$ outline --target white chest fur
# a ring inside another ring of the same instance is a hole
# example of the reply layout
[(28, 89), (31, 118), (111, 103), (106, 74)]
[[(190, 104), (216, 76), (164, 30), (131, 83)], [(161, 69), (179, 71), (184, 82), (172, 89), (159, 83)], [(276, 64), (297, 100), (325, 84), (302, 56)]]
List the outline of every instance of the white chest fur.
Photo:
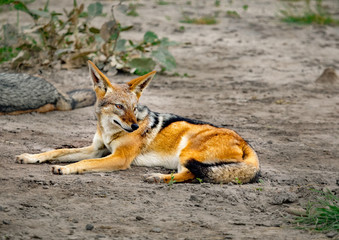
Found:
[(112, 119), (108, 117), (102, 117), (101, 121), (101, 125), (103, 129), (102, 134), (102, 140), (107, 149), (109, 149), (109, 151), (113, 153), (114, 151), (114, 149), (112, 149), (112, 136), (120, 131), (121, 131), (121, 129), (113, 124), (112, 123)]

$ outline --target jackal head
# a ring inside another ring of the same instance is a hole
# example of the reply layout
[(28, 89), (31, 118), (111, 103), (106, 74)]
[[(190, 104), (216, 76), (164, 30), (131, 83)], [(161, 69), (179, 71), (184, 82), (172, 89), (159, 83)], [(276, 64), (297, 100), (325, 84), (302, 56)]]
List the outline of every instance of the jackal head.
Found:
[(97, 97), (96, 110), (99, 119), (104, 119), (106, 124), (110, 124), (109, 128), (121, 128), (128, 132), (133, 132), (139, 128), (136, 115), (137, 113), (137, 107), (138, 101), (143, 91), (152, 79), (156, 72), (154, 71), (140, 77), (134, 79), (124, 84), (111, 83), (107, 77), (90, 61), (88, 61), (90, 75), (94, 84), (94, 88)]

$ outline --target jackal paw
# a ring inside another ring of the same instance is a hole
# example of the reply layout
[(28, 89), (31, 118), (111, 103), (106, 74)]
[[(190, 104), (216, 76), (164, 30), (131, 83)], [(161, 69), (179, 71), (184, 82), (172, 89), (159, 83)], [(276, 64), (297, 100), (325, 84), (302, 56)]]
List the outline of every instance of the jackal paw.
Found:
[(146, 182), (151, 183), (160, 183), (164, 182), (163, 178), (163, 174), (159, 173), (151, 173), (153, 174), (148, 174), (143, 176), (143, 180)]
[(31, 154), (26, 153), (16, 156), (16, 162), (22, 164), (29, 164), (40, 163), (40, 160), (39, 159), (35, 157), (35, 154)]
[(69, 169), (68, 170), (67, 166), (65, 166), (53, 165), (51, 170), (53, 174), (62, 175), (70, 174), (71, 173)]

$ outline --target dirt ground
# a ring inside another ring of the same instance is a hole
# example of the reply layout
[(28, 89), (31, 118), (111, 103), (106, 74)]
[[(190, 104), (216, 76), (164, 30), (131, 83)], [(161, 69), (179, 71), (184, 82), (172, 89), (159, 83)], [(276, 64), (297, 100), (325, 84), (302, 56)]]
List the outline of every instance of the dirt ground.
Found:
[[(142, 181), (142, 175), (153, 172), (169, 172), (165, 169), (134, 167), (126, 171), (63, 176), (51, 175), (51, 164), (31, 165), (15, 164), (15, 156), (24, 152), (35, 153), (62, 147), (80, 147), (89, 145), (96, 130), (96, 121), (92, 106), (67, 112), (34, 113), (16, 116), (0, 116), (0, 239), (308, 239), (325, 239), (339, 236), (334, 234), (325, 234), (296, 229), (287, 221), (293, 217), (287, 213), (286, 209), (303, 207), (315, 195), (310, 189), (329, 189), (339, 195), (339, 139), (339, 84), (314, 84), (317, 78), (326, 67), (333, 67), (339, 71), (339, 27), (301, 26), (289, 25), (280, 21), (277, 17), (282, 2), (269, 0), (244, 1), (221, 1), (221, 7), (214, 6), (214, 1), (193, 1), (191, 6), (184, 1), (170, 1), (176, 4), (160, 5), (153, 1), (138, 1), (144, 5), (137, 7), (138, 17), (128, 17), (118, 12), (117, 16), (124, 25), (133, 24), (135, 29), (125, 33), (123, 37), (139, 40), (149, 29), (181, 44), (171, 49), (179, 67), (175, 70), (182, 75), (186, 73), (191, 77), (178, 77), (157, 75), (142, 97), (141, 102), (157, 112), (170, 112), (191, 118), (203, 120), (235, 130), (248, 141), (258, 153), (261, 163), (260, 183), (239, 185), (193, 184), (147, 184)], [(41, 75), (52, 82), (62, 91), (91, 87), (87, 68), (72, 71), (43, 69)], [(216, 11), (221, 11), (218, 17), (219, 24), (208, 26), (179, 23), (183, 11), (187, 14), (210, 14)], [(123, 82), (134, 77), (126, 74), (113, 75), (107, 74), (112, 81)], [(242, 17), (238, 19), (226, 17), (226, 10), (237, 10)], [(69, 5), (72, 1), (51, 1), (51, 8)], [(3, 12), (1, 18), (2, 24), (12, 12)], [(102, 1), (108, 11), (112, 2)], [(42, 1), (37, 1), (31, 6), (40, 6)], [(249, 6), (246, 12), (242, 7), (245, 3)], [(323, 1), (330, 5), (336, 1)], [(184, 31), (179, 31), (180, 26), (184, 26)]]

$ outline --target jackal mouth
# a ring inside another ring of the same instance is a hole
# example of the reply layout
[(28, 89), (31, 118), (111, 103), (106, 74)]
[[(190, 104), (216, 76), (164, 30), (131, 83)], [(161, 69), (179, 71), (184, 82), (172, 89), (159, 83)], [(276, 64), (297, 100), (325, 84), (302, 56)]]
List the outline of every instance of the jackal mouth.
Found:
[(127, 129), (122, 126), (118, 121), (114, 120), (114, 124), (115, 123), (119, 126), (124, 130), (128, 132), (132, 132), (135, 130), (131, 129)]

